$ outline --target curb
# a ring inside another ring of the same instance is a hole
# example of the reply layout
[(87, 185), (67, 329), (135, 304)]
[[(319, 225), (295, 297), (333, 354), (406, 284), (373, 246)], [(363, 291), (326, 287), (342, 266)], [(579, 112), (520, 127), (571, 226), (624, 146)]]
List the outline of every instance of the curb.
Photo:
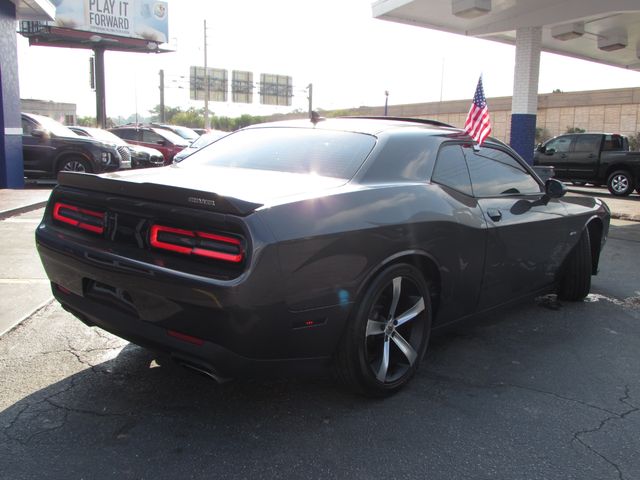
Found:
[(29, 313), (23, 316), (19, 319), (11, 326), (0, 332), (0, 338), (9, 333), (13, 331), (19, 327), (27, 320), (45, 308), (49, 305), (55, 300), (52, 294), (51, 296), (46, 299), (46, 300), (36, 307)]
[(624, 220), (627, 221), (640, 222), (640, 217), (636, 215), (621, 213), (616, 213), (612, 212), (611, 214), (611, 218), (614, 219)]
[(48, 201), (43, 201), (37, 203), (3, 211), (0, 211), (0, 221), (10, 217), (36, 210), (45, 206)]

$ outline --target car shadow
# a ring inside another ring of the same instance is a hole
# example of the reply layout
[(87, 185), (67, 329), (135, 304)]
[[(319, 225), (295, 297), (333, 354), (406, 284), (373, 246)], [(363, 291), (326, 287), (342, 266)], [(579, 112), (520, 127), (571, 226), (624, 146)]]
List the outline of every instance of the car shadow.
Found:
[[(603, 379), (596, 390), (588, 379), (597, 373), (598, 351), (612, 348), (608, 343), (597, 348), (594, 342), (602, 342), (601, 326), (588, 318), (606, 318), (606, 302), (565, 304), (549, 296), (482, 317), (433, 337), (425, 362), (413, 380), (402, 392), (385, 399), (368, 399), (338, 388), (330, 374), (235, 381), (220, 385), (205, 377), (176, 365), (164, 356), (131, 344), (113, 350), (111, 359), (90, 362), (112, 348), (113, 336), (105, 345), (68, 351), (69, 362), (80, 362), (84, 369), (25, 396), (0, 413), (3, 436), (1, 443), (4, 478), (69, 478), (71, 472), (78, 478), (292, 478), (283, 472), (297, 472), (298, 477), (327, 478), (344, 471), (361, 472), (393, 474), (411, 457), (414, 467), (416, 455), (439, 452), (443, 444), (455, 445), (463, 431), (472, 445), (481, 442), (478, 432), (495, 429), (502, 415), (523, 416), (523, 408), (535, 410), (542, 400), (540, 392), (552, 392), (552, 397), (580, 398), (580, 402), (600, 403), (613, 410), (619, 397), (606, 398), (619, 378)], [(564, 406), (545, 403), (550, 424), (567, 414)], [(376, 463), (391, 451), (408, 453), (390, 456), (385, 464)], [(107, 336), (97, 329), (87, 329), (85, 335)], [(438, 459), (428, 467), (447, 471)], [(69, 321), (70, 329), (84, 328)], [(465, 456), (463, 449), (450, 455)], [(617, 377), (626, 373), (620, 368)]]

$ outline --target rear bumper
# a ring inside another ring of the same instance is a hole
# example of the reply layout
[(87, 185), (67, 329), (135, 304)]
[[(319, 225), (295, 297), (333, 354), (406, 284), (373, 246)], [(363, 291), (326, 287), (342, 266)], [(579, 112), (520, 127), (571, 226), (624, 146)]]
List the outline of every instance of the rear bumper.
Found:
[(261, 376), (284, 372), (294, 373), (322, 368), (329, 364), (330, 357), (274, 359), (254, 359), (241, 356), (228, 349), (209, 341), (196, 342), (173, 337), (166, 328), (162, 328), (105, 306), (99, 305), (78, 295), (63, 292), (53, 284), (53, 293), (64, 309), (70, 312), (88, 326), (97, 326), (115, 335), (138, 345), (169, 354), (176, 362), (203, 372), (220, 381), (230, 377), (244, 377)]
[[(40, 227), (36, 234), (36, 243), (43, 265), (52, 284), (54, 296), (64, 308), (89, 325), (94, 325), (137, 344), (169, 353), (178, 360), (219, 376), (244, 376), (271, 371), (307, 369), (327, 362), (335, 351), (350, 309), (343, 306), (332, 306), (298, 312), (289, 310), (280, 298), (269, 298), (263, 290), (249, 281), (229, 286), (204, 277), (199, 279), (149, 264), (146, 270), (108, 252), (76, 243), (59, 232)], [(108, 293), (101, 296), (98, 290)]]

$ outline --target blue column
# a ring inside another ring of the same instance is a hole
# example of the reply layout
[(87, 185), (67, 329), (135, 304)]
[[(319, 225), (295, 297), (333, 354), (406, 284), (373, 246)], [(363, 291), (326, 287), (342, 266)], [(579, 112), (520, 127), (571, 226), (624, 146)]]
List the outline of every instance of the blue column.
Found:
[(16, 27), (16, 11), (15, 6), (11, 1), (0, 0), (0, 53), (0, 104), (0, 188), (20, 188), (24, 187), (21, 125), (17, 54)]
[(536, 120), (537, 116), (534, 114), (512, 114), (511, 119), (511, 136), (510, 145), (525, 160), (531, 165), (533, 164), (533, 154), (535, 139)]
[(535, 145), (535, 135), (537, 108), (538, 86), (542, 28), (538, 27), (519, 28), (516, 32), (516, 56), (514, 78), (514, 87), (512, 103), (511, 130), (510, 144), (530, 165), (533, 161), (533, 152)]

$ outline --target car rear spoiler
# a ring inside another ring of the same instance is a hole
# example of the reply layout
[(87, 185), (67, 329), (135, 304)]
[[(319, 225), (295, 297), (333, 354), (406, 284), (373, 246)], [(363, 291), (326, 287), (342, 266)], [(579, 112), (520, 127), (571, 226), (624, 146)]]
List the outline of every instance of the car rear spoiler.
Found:
[(139, 183), (130, 181), (106, 178), (92, 174), (73, 172), (60, 172), (58, 176), (58, 184), (62, 186), (123, 196), (155, 201), (221, 213), (245, 216), (253, 212), (263, 204), (243, 200), (232, 197), (224, 197), (212, 192), (191, 189), (169, 185), (152, 183)]

